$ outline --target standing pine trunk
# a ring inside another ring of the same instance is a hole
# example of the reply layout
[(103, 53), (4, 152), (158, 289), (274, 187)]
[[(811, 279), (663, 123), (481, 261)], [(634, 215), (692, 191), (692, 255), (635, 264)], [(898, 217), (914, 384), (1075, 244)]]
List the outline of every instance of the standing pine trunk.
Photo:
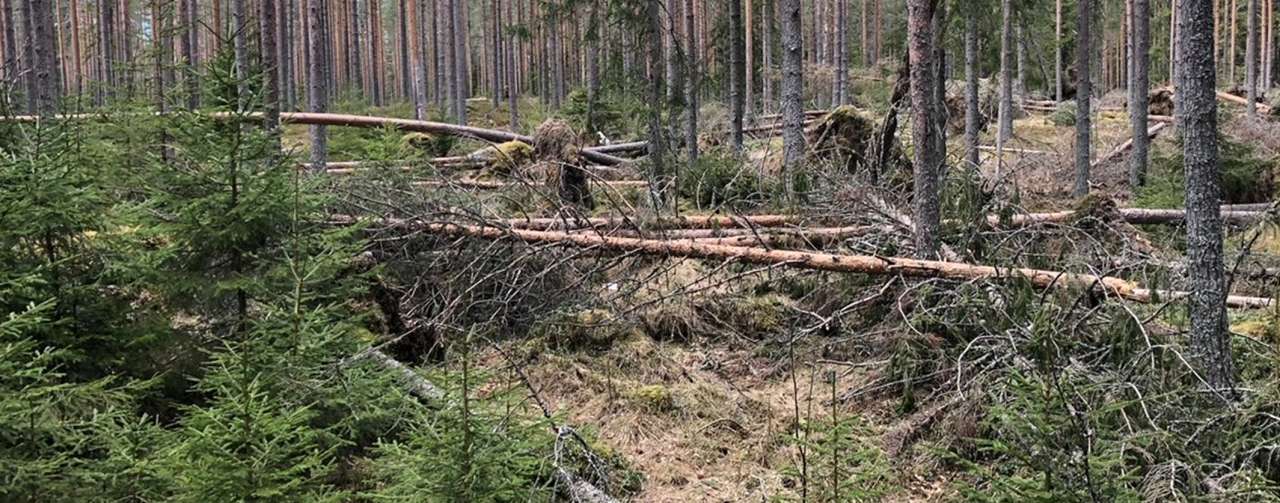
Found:
[(599, 72), (599, 64), (601, 37), (601, 32), (599, 10), (599, 0), (592, 0), (590, 7), (590, 11), (586, 38), (586, 43), (589, 44), (587, 54), (587, 70), (588, 74), (586, 124), (586, 134), (595, 136), (596, 132), (596, 124), (595, 117), (601, 84)]
[[(518, 58), (517, 55), (517, 37), (513, 36), (509, 37), (506, 49), (506, 68), (507, 78), (505, 83), (510, 116), (509, 123), (511, 131), (520, 131), (519, 122), (518, 99), (519, 90), (516, 70)], [(511, 2), (507, 3), (508, 12), (507, 19), (511, 20), (514, 19), (511, 15)], [(599, 84), (597, 80), (596, 85), (598, 94)]]
[(835, 105), (843, 105), (848, 103), (849, 74), (848, 27), (848, 7), (847, 0), (837, 0), (837, 31), (836, 36), (837, 44), (837, 74), (835, 79), (837, 88)]
[(763, 111), (767, 113), (771, 111), (775, 99), (773, 89), (772, 71), (773, 67), (773, 50), (775, 9), (774, 0), (764, 0), (764, 10), (762, 18), (763, 30), (763, 38), (761, 46), (762, 60), (762, 96), (761, 103)]
[(454, 65), (453, 74), (454, 82), (451, 86), (452, 95), (454, 100), (455, 117), (458, 124), (466, 125), (467, 121), (467, 97), (469, 93), (469, 77), (467, 57), (465, 47), (466, 42), (465, 27), (466, 0), (451, 0), (452, 11), (450, 30), (453, 35)]
[[(279, 54), (277, 48), (277, 35), (276, 30), (278, 26), (275, 0), (261, 0), (259, 6), (259, 31), (262, 73), (263, 77), (263, 116), (267, 133), (275, 143), (279, 141), (280, 121), (280, 89)], [(278, 148), (278, 142), (274, 145)]]
[(1148, 97), (1150, 57), (1150, 0), (1133, 0), (1133, 15), (1131, 32), (1133, 52), (1130, 94), (1128, 98), (1133, 140), (1133, 151), (1130, 160), (1129, 175), (1131, 190), (1144, 185), (1148, 159), (1149, 139), (1147, 135), (1148, 121)]
[(793, 194), (792, 182), (805, 150), (805, 140), (803, 136), (803, 111), (801, 102), (803, 90), (803, 49), (801, 25), (801, 9), (800, 0), (778, 0), (782, 18), (782, 44), (783, 48), (781, 92), (781, 110), (783, 123), (784, 165), (782, 175), (788, 198)]
[[(310, 53), (312, 54), (311, 63), (308, 69), (308, 98), (310, 112), (326, 112), (328, 107), (328, 75), (327, 68), (329, 60), (326, 56), (325, 40), (328, 36), (325, 22), (318, 22), (322, 19), (323, 0), (306, 0), (310, 22), (308, 24)], [(309, 130), (311, 143), (311, 169), (318, 172), (324, 170), (327, 162), (327, 144), (326, 125), (311, 125)]]
[(698, 140), (698, 125), (697, 118), (699, 107), (699, 62), (692, 48), (696, 46), (696, 40), (694, 0), (685, 0), (685, 26), (686, 46), (691, 48), (687, 56), (687, 73), (685, 81), (686, 120), (685, 127), (685, 138), (688, 160), (691, 167), (697, 160), (699, 155)]
[[(232, 0), (231, 6), (234, 25), (233, 30), (233, 43), (235, 78), (237, 85), (237, 102), (239, 110), (248, 110), (250, 93), (249, 82), (249, 58), (247, 42), (247, 29), (245, 0)], [(318, 17), (312, 17), (312, 23), (317, 24)], [(318, 53), (313, 52), (313, 56)]]
[(976, 167), (980, 165), (978, 145), (981, 125), (979, 102), (979, 91), (978, 44), (977, 23), (978, 9), (970, 7), (965, 17), (965, 74), (966, 82), (964, 142), (965, 158), (971, 166)]
[(1212, 15), (1212, 0), (1179, 0), (1178, 21), (1179, 45), (1179, 94), (1181, 98), (1179, 126), (1182, 132), (1186, 186), (1188, 274), (1189, 278), (1190, 360), (1195, 370), (1211, 389), (1234, 396), (1234, 368), (1225, 308), (1226, 284), (1224, 276), (1223, 235), (1219, 211), (1220, 197), (1217, 136), (1216, 70), (1214, 65), (1212, 27), (1203, 21)]
[[(998, 118), (998, 141), (1001, 145), (1012, 137), (1013, 121), (1012, 113), (1013, 101), (1013, 25), (1012, 0), (1002, 0), (1002, 20), (1000, 54), (1000, 82)], [(997, 147), (997, 172), (999, 174), (1002, 154)]]
[(745, 82), (745, 55), (743, 39), (742, 6), (742, 0), (729, 0), (731, 56), (730, 90), (732, 147), (735, 153), (741, 153), (743, 149), (743, 125)]
[(1076, 149), (1075, 156), (1076, 178), (1073, 193), (1075, 197), (1081, 197), (1089, 193), (1089, 174), (1091, 155), (1090, 143), (1091, 125), (1091, 79), (1090, 62), (1092, 54), (1090, 29), (1091, 21), (1091, 0), (1079, 0), (1078, 8), (1077, 33), (1077, 84), (1076, 99), (1077, 103), (1076, 122)]
[(649, 83), (648, 140), (648, 150), (650, 166), (650, 196), (655, 212), (661, 213), (668, 201), (667, 175), (664, 164), (665, 146), (662, 124), (662, 112), (664, 100), (664, 61), (662, 48), (663, 42), (663, 25), (660, 0), (647, 0), (645, 16), (648, 22), (647, 37), (647, 66)]
[(1055, 98), (1055, 102), (1061, 102), (1063, 99), (1063, 80), (1062, 82), (1063, 70), (1062, 41), (1062, 0), (1055, 0)]
[(29, 39), (27, 43), (33, 46), (31, 50), (32, 57), (30, 66), (33, 75), (34, 91), (33, 109), (40, 115), (51, 115), (56, 112), (58, 100), (62, 89), (58, 72), (59, 62), (55, 37), (55, 20), (52, 3), (48, 0), (28, 0), (30, 5), (30, 14), (27, 18)]
[(1248, 0), (1247, 5), (1246, 52), (1246, 116), (1251, 119), (1257, 119), (1257, 108), (1256, 103), (1258, 96), (1259, 53), (1258, 12), (1258, 0)]
[(917, 256), (921, 258), (933, 258), (937, 256), (939, 245), (937, 233), (940, 222), (940, 212), (938, 188), (938, 175), (942, 161), (935, 136), (939, 131), (934, 123), (937, 116), (934, 110), (936, 103), (933, 23), (934, 7), (930, 0), (908, 0), (908, 52), (910, 67), (914, 177), (913, 200), (915, 223), (914, 237)]
[(0, 23), (3, 27), (3, 50), (3, 61), (0, 61), (3, 78), (6, 82), (14, 83), (18, 74), (18, 62), (16, 48), (16, 37), (11, 0), (0, 0)]

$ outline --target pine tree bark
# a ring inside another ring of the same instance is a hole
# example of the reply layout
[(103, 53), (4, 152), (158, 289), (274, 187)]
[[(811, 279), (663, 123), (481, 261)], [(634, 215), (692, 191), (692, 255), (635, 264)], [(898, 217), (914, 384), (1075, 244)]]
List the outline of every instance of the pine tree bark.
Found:
[(36, 26), (37, 22), (34, 17), (32, 0), (18, 0), (20, 7), (20, 13), (22, 20), (23, 37), (21, 60), (19, 72), (22, 78), (25, 90), (26, 105), (25, 110), (29, 113), (37, 113), (38, 93), (37, 89), (38, 83), (38, 78), (36, 74), (38, 64), (37, 57), (37, 43)]
[(275, 148), (279, 149), (280, 115), (280, 84), (279, 59), (277, 30), (278, 24), (275, 0), (260, 0), (259, 7), (259, 41), (262, 78), (263, 106), (263, 116), (265, 129), (268, 135), (272, 138)]
[[(278, 4), (277, 48), (278, 56), (281, 110), (295, 111), (294, 56), (294, 42), (296, 34), (293, 29), (294, 11), (294, 0), (280, 0)], [(357, 37), (354, 42), (357, 49), (361, 46)], [(360, 70), (358, 61), (355, 69)], [(359, 10), (356, 9), (357, 21)], [(358, 49), (356, 55), (361, 54)], [(358, 75), (356, 81), (360, 82)], [(190, 0), (194, 4), (195, 0)]]
[(646, 31), (647, 45), (647, 63), (649, 86), (648, 137), (649, 135), (648, 149), (650, 168), (650, 195), (653, 206), (658, 213), (667, 207), (669, 191), (667, 185), (668, 176), (665, 169), (665, 136), (662, 125), (662, 112), (664, 100), (664, 66), (666, 61), (663, 55), (663, 26), (661, 0), (647, 0), (645, 16), (648, 26)]
[(745, 112), (749, 123), (754, 123), (756, 104), (754, 82), (755, 71), (754, 20), (753, 12), (754, 6), (754, 0), (747, 0), (744, 5), (745, 9), (745, 83)]
[(1180, 0), (1178, 14), (1180, 84), (1179, 93), (1181, 104), (1179, 126), (1182, 132), (1186, 186), (1188, 275), (1191, 293), (1189, 301), (1190, 327), (1190, 359), (1195, 369), (1211, 388), (1233, 395), (1235, 373), (1224, 303), (1227, 294), (1224, 274), (1223, 235), (1220, 217), (1220, 192), (1218, 167), (1216, 73), (1209, 27), (1202, 21), (1212, 14), (1212, 0)]
[(1259, 70), (1259, 32), (1258, 0), (1247, 0), (1247, 10), (1246, 47), (1245, 51), (1246, 63), (1246, 118), (1257, 119), (1258, 78)]
[(601, 83), (599, 73), (599, 64), (601, 37), (602, 32), (599, 11), (600, 7), (599, 0), (591, 0), (588, 27), (588, 54), (587, 69), (588, 73), (586, 127), (586, 134), (595, 136), (596, 132), (596, 123), (595, 118)]
[(774, 0), (764, 0), (764, 10), (762, 18), (763, 28), (762, 51), (762, 96), (761, 103), (762, 109), (766, 114), (772, 111), (772, 106), (775, 101), (772, 76), (773, 68), (773, 58), (774, 22), (776, 10)]
[(783, 49), (781, 93), (781, 108), (783, 123), (784, 165), (782, 174), (787, 195), (791, 195), (793, 188), (791, 182), (805, 153), (805, 140), (803, 136), (803, 122), (804, 118), (802, 105), (803, 81), (803, 50), (800, 0), (778, 0), (782, 18), (782, 45)]
[[(310, 22), (308, 26), (310, 51), (313, 58), (308, 69), (308, 105), (311, 112), (326, 112), (328, 107), (328, 58), (324, 56), (326, 52), (325, 44), (328, 36), (326, 23), (321, 22), (324, 0), (306, 0)], [(327, 160), (327, 133), (325, 125), (311, 125), (309, 130), (311, 143), (311, 170), (324, 171)]]
[[(510, 129), (514, 132), (520, 129), (518, 102), (518, 98), (520, 91), (517, 75), (518, 66), (517, 43), (516, 36), (509, 39), (506, 50), (507, 65), (506, 66), (507, 77), (506, 82), (506, 90), (510, 116), (509, 121)], [(508, 19), (512, 19), (511, 12), (511, 2), (508, 2)], [(599, 81), (595, 84), (598, 89), (594, 92), (598, 93)]]
[(33, 46), (33, 72), (35, 87), (35, 99), (34, 110), (41, 115), (51, 115), (56, 113), (62, 87), (59, 72), (59, 59), (55, 37), (55, 20), (52, 0), (29, 0), (32, 15), (30, 29)]
[[(699, 157), (698, 134), (698, 122), (700, 73), (699, 68), (700, 62), (691, 52), (687, 57), (687, 69), (685, 95), (686, 106), (685, 127), (685, 138), (688, 161), (691, 168)], [(686, 46), (692, 48), (696, 46), (696, 41), (694, 0), (685, 0), (685, 28)]]
[(1150, 0), (1133, 0), (1133, 11), (1131, 35), (1133, 56), (1130, 92), (1128, 99), (1133, 138), (1133, 151), (1130, 159), (1129, 174), (1131, 188), (1135, 189), (1145, 184), (1146, 168), (1149, 154), (1148, 117), (1149, 101), (1148, 97), (1150, 57)]
[(467, 121), (467, 98), (469, 94), (469, 74), (467, 61), (465, 27), (466, 0), (451, 0), (452, 12), (450, 27), (450, 31), (453, 35), (454, 65), (453, 73), (454, 83), (451, 89), (454, 102), (454, 116), (458, 124), (466, 125)]
[(966, 14), (965, 49), (965, 71), (966, 85), (964, 142), (965, 158), (971, 166), (976, 167), (980, 166), (980, 162), (978, 146), (981, 124), (979, 97), (979, 63), (978, 46), (977, 9), (970, 8)]
[[(249, 81), (250, 63), (247, 43), (248, 29), (245, 0), (231, 0), (232, 17), (234, 25), (232, 34), (233, 40), (235, 78), (237, 85), (237, 98), (238, 108), (242, 110), (248, 110), (250, 94)], [(311, 22), (315, 23), (317, 18), (313, 17)]]
[[(1013, 105), (1013, 23), (1012, 0), (1001, 0), (1002, 22), (1000, 52), (1000, 82), (998, 118), (998, 143), (1001, 145), (1012, 137), (1013, 123), (1012, 109)], [(1002, 163), (1002, 149), (997, 147), (997, 174), (1001, 169), (998, 165)]]
[(729, 0), (730, 16), (730, 31), (731, 57), (730, 67), (731, 145), (735, 153), (741, 153), (743, 149), (743, 126), (745, 79), (745, 53), (743, 40), (744, 34), (742, 18), (742, 0)]
[(1055, 102), (1062, 102), (1064, 97), (1063, 90), (1063, 55), (1062, 32), (1062, 0), (1055, 0), (1055, 95)]
[(5, 81), (12, 83), (16, 82), (19, 72), (19, 65), (16, 47), (16, 36), (15, 19), (12, 8), (11, 0), (0, 0), (0, 24), (3, 24), (3, 43), (4, 47), (3, 60), (3, 76)]
[(1091, 153), (1090, 147), (1091, 121), (1091, 47), (1092, 36), (1090, 34), (1092, 0), (1079, 0), (1077, 17), (1077, 84), (1076, 99), (1077, 103), (1076, 122), (1076, 149), (1075, 156), (1076, 178), (1073, 193), (1076, 197), (1081, 197), (1089, 193), (1089, 176)]
[(936, 257), (939, 249), (938, 230), (940, 219), (938, 176), (942, 161), (935, 136), (939, 132), (935, 122), (937, 116), (934, 110), (936, 97), (934, 80), (936, 71), (933, 27), (935, 5), (929, 0), (908, 0), (908, 52), (910, 63), (911, 100), (912, 110), (913, 171), (914, 175), (913, 200), (915, 223), (914, 236), (917, 257), (928, 259)]

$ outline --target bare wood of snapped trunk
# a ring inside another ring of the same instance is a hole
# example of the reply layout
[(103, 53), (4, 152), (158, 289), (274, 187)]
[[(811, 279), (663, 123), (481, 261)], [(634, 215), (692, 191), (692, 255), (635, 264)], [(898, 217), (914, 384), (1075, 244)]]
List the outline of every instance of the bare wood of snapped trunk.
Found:
[(1182, 132), (1186, 183), (1186, 214), (1188, 271), (1191, 294), (1189, 301), (1190, 329), (1190, 359), (1193, 366), (1210, 388), (1234, 395), (1235, 374), (1224, 302), (1227, 294), (1224, 274), (1223, 235), (1219, 206), (1221, 194), (1218, 169), (1216, 73), (1210, 27), (1202, 21), (1212, 15), (1212, 0), (1179, 0), (1178, 16), (1180, 85), (1178, 92), (1181, 101), (1179, 123)]

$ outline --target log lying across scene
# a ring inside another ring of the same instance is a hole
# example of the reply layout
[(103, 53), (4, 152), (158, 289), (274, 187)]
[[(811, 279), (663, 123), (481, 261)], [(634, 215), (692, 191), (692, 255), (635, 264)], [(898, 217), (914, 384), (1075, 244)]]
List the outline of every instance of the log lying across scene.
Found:
[[(564, 244), (623, 252), (635, 252), (661, 256), (706, 259), (732, 260), (750, 263), (824, 271), (880, 275), (895, 274), (912, 277), (964, 280), (1015, 278), (1025, 280), (1039, 288), (1078, 288), (1095, 290), (1136, 302), (1152, 302), (1158, 299), (1175, 300), (1190, 295), (1185, 291), (1151, 290), (1122, 278), (1028, 268), (1011, 268), (906, 258), (783, 250), (691, 242), (687, 240), (668, 240), (607, 236), (595, 233), (575, 233), (560, 231), (542, 231), (444, 223), (430, 223), (401, 220), (383, 220), (378, 223), (386, 226), (409, 227), (421, 232), (492, 239), (513, 237), (528, 243)], [(1239, 296), (1227, 296), (1226, 305), (1233, 308), (1268, 308), (1274, 303), (1270, 298)]]

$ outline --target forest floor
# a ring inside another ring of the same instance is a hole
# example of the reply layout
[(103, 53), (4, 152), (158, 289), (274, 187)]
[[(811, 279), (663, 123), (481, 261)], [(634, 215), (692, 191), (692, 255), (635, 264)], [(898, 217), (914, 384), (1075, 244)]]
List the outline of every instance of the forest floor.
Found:
[[(744, 272), (695, 260), (670, 259), (654, 264), (632, 257), (616, 278), (599, 282), (597, 308), (543, 313), (528, 337), (503, 340), (480, 354), (479, 362), (496, 373), (518, 360), (533, 390), (554, 415), (585, 431), (605, 457), (621, 457), (626, 470), (643, 476), (631, 497), (638, 501), (763, 501), (834, 490), (807, 480), (823, 476), (842, 481), (833, 489), (844, 497), (899, 501), (939, 501), (958, 495), (957, 475), (939, 451), (975, 427), (976, 415), (960, 407), (942, 414), (937, 390), (913, 397), (909, 380), (890, 380), (898, 341), (911, 340), (937, 346), (938, 342), (889, 316), (862, 319), (822, 337), (795, 336), (814, 332), (806, 303), (785, 292), (804, 282), (842, 282), (823, 275), (819, 280), (777, 271), (736, 279)], [(1055, 124), (1050, 114), (1034, 113), (1015, 121), (1015, 137), (1008, 147), (1036, 152), (1006, 153), (1006, 170), (1023, 208), (1032, 211), (1072, 210), (1079, 203), (1072, 195), (1075, 127)], [(402, 136), (393, 132), (343, 131), (333, 129), (334, 160), (388, 158)], [(1127, 188), (1127, 154), (1100, 165), (1092, 174), (1093, 190), (1129, 207), (1139, 198)], [(1280, 150), (1280, 132), (1230, 119), (1223, 127), (1225, 135), (1249, 146), (1274, 165)], [(1123, 111), (1104, 111), (1095, 118), (1094, 152), (1103, 155), (1130, 137), (1128, 117)], [(826, 422), (848, 426), (850, 433), (836, 460), (829, 448), (808, 442), (805, 425)], [(1170, 127), (1153, 141), (1153, 158), (1173, 156), (1177, 147)], [(500, 127), (500, 115), (476, 99), (473, 124)], [(773, 140), (756, 140), (749, 160), (778, 155)], [(872, 297), (889, 286), (875, 280), (843, 291)], [(289, 126), (285, 143), (305, 150), (304, 127)], [(1258, 242), (1262, 251), (1280, 255), (1280, 237), (1272, 233)], [(992, 153), (983, 151), (981, 171), (990, 177), (996, 167)], [(521, 112), (529, 125), (541, 120), (536, 107)], [(622, 282), (636, 283), (625, 297), (614, 293)], [(365, 113), (404, 116), (405, 110), (373, 110)], [(918, 433), (938, 421), (942, 434)], [(994, 125), (983, 136), (983, 145), (991, 145)], [(951, 152), (959, 151), (959, 138), (952, 137)], [(343, 146), (360, 144), (363, 152)], [(358, 134), (360, 142), (342, 137)]]

